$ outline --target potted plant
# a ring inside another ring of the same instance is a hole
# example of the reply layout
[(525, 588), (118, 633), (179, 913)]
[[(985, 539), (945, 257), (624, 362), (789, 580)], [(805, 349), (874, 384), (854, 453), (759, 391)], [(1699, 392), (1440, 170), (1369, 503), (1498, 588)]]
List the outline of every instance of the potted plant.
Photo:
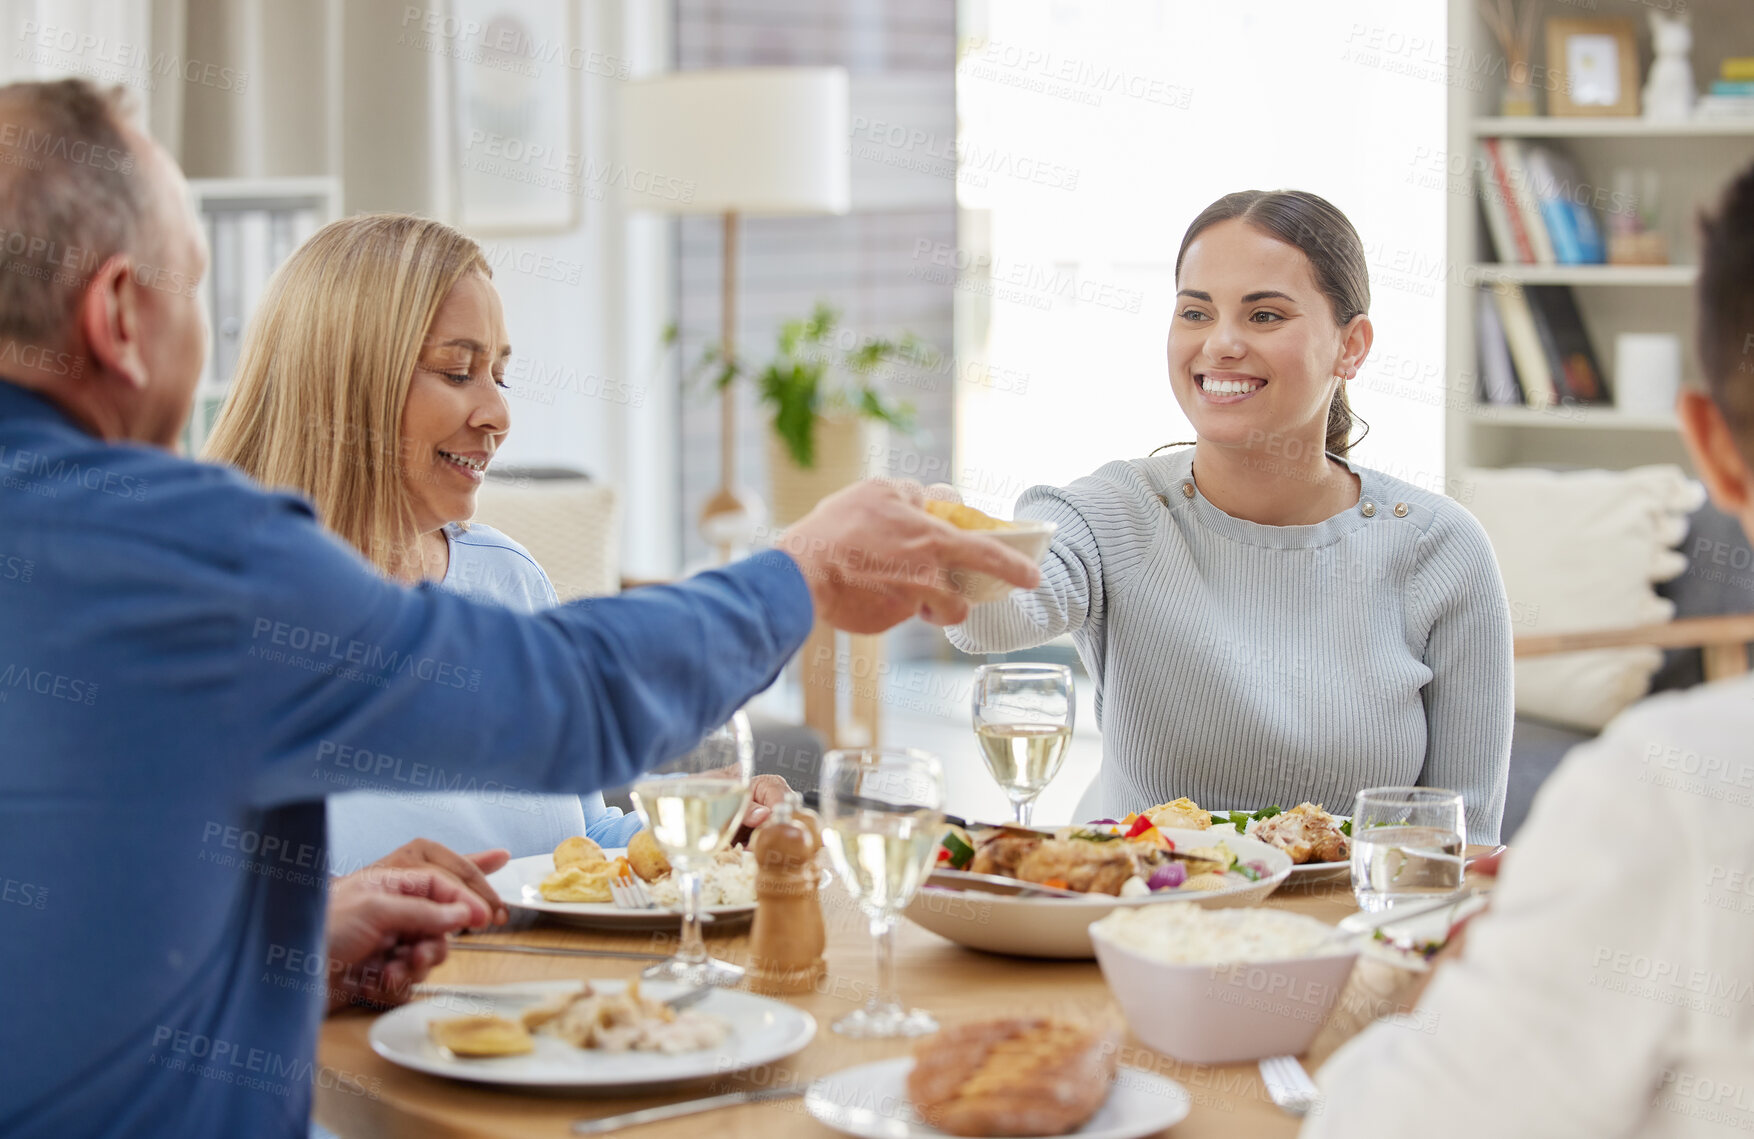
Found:
[(840, 330), (840, 313), (821, 301), (807, 317), (782, 323), (773, 357), (756, 369), (737, 356), (727, 357), (720, 344), (707, 345), (691, 372), (691, 381), (706, 380), (719, 391), (745, 376), (752, 376), (761, 405), (771, 413), (768, 445), (774, 523), (785, 526), (803, 515), (824, 496), (865, 476), (870, 458), (881, 450), (880, 433), (890, 426), (905, 432), (913, 429), (913, 408), (888, 397), (875, 382), (876, 372), (887, 362), (917, 360), (923, 348), (910, 333), (895, 341), (885, 338), (854, 339), (850, 346), (841, 345), (850, 338)]

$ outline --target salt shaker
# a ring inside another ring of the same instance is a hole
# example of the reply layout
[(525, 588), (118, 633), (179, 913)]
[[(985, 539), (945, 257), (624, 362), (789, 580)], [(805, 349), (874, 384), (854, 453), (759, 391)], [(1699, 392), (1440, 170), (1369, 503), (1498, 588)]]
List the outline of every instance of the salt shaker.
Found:
[(750, 963), (747, 980), (750, 989), (764, 993), (797, 993), (812, 990), (827, 972), (824, 958), (825, 930), (820, 901), (816, 853), (821, 849), (820, 826), (815, 816), (803, 808), (801, 797), (793, 793), (773, 809), (773, 817), (756, 831), (751, 844), (757, 863), (756, 886), (757, 907), (750, 938)]

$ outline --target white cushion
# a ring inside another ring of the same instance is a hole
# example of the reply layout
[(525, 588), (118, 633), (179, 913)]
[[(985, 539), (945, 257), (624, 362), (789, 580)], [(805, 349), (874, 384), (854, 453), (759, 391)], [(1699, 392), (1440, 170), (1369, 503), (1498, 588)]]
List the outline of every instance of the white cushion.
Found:
[[(1661, 464), (1624, 471), (1589, 470), (1560, 472), (1540, 469), (1469, 470), (1463, 473), (1461, 499), (1481, 522), (1493, 543), (1510, 602), (1516, 636), (1631, 627), (1665, 622), (1674, 616), (1674, 604), (1657, 596), (1652, 585), (1683, 573), (1687, 559), (1675, 549), (1686, 537), (1687, 516), (1704, 502), (1704, 490), (1677, 466)], [(1657, 648), (1628, 648), (1522, 659), (1516, 664), (1516, 710), (1520, 713), (1589, 731), (1600, 731), (1618, 712), (1645, 695), (1663, 656)]]

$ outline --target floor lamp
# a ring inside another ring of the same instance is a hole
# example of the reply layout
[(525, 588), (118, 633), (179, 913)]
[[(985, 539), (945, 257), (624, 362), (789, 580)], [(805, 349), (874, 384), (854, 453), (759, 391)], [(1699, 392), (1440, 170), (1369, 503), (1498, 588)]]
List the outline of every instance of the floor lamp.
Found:
[[(837, 214), (849, 210), (849, 81), (845, 69), (796, 67), (683, 71), (627, 82), (620, 93), (619, 155), (625, 171), (614, 172), (629, 208), (668, 214), (721, 214), (723, 230), (721, 344), (728, 360), (736, 351), (738, 228), (741, 217)], [(729, 385), (721, 392), (719, 484), (700, 512), (699, 529), (722, 562), (729, 560), (734, 546), (749, 544), (762, 512), (760, 501), (737, 481), (735, 392)]]

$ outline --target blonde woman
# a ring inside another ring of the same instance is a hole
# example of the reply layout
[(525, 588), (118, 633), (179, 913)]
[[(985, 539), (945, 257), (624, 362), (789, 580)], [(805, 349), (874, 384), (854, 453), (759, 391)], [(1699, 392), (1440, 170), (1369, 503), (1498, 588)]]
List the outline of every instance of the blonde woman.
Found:
[[(246, 336), (231, 389), (204, 456), (237, 467), (266, 485), (294, 490), (310, 498), (323, 522), (387, 576), (408, 584), (426, 583), (525, 613), (558, 604), (550, 580), (519, 543), (483, 525), (467, 526), (484, 473), (509, 430), (510, 416), (501, 388), (510, 346), (490, 268), (473, 240), (438, 222), (406, 215), (364, 215), (333, 223), (312, 237), (274, 275)], [(605, 806), (602, 797), (547, 794), (459, 777), (443, 755), (386, 756), (359, 752), (345, 739), (317, 751), (335, 787), (345, 788), (355, 770), (407, 771), (407, 792), (354, 791), (329, 797), (329, 858), (341, 871), (363, 865), (420, 836), (462, 851), (501, 846), (516, 856), (547, 852), (568, 836), (585, 834), (606, 846), (621, 846), (638, 828), (638, 818)]]

